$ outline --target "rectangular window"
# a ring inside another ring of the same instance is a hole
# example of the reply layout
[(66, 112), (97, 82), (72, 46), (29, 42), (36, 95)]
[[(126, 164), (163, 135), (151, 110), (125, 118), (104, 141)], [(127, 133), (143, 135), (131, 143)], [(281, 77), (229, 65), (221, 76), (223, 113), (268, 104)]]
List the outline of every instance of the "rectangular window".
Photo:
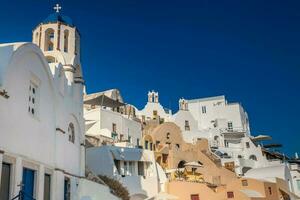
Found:
[(234, 198), (234, 192), (227, 192), (227, 198)]
[(246, 180), (242, 180), (242, 186), (248, 186), (248, 181)]
[(202, 113), (205, 114), (206, 112), (206, 106), (202, 106)]
[(66, 177), (64, 181), (64, 200), (70, 200), (71, 198), (71, 190), (70, 179)]
[(33, 116), (36, 116), (37, 112), (37, 100), (38, 86), (31, 81), (30, 82), (29, 89), (28, 106), (28, 113)]
[(117, 133), (117, 126), (114, 122), (112, 125), (112, 131), (113, 133)]
[(248, 142), (246, 142), (246, 148), (250, 148), (250, 143)]
[(47, 174), (45, 174), (44, 181), (44, 200), (50, 200), (51, 188), (51, 175)]
[(268, 188), (269, 195), (272, 195), (272, 189), (273, 188), (269, 187)]
[(141, 139), (137, 138), (137, 146), (140, 146), (140, 140)]
[(6, 163), (2, 163), (2, 172), (1, 177), (0, 194), (0, 199), (7, 200), (11, 199), (10, 198), (10, 186), (11, 170), (11, 165)]
[(144, 162), (138, 161), (138, 175), (140, 176), (144, 176), (145, 175), (144, 170)]
[(191, 130), (190, 129), (189, 121), (187, 120), (185, 120), (185, 130), (187, 131)]
[(191, 196), (191, 200), (200, 200), (199, 197), (199, 195), (197, 194), (192, 194)]
[(228, 122), (228, 130), (229, 132), (233, 132), (233, 123), (232, 122)]
[(145, 143), (145, 147), (143, 148), (148, 149), (148, 145), (149, 143), (146, 139)]

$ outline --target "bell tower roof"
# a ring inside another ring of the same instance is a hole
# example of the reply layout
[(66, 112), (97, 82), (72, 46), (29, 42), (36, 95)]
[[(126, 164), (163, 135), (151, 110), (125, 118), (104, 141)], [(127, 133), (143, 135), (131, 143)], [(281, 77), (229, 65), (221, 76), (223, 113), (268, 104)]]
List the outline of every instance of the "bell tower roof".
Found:
[(43, 24), (52, 23), (61, 22), (65, 24), (70, 26), (74, 26), (72, 19), (70, 17), (62, 15), (62, 14), (57, 12), (52, 14), (51, 14), (41, 23)]
[(55, 13), (49, 15), (42, 23), (43, 24), (51, 23), (55, 23), (60, 22), (70, 26), (74, 26), (74, 25), (71, 18), (67, 16), (62, 15), (60, 11), (63, 8), (58, 4), (56, 4), (53, 8), (55, 11)]

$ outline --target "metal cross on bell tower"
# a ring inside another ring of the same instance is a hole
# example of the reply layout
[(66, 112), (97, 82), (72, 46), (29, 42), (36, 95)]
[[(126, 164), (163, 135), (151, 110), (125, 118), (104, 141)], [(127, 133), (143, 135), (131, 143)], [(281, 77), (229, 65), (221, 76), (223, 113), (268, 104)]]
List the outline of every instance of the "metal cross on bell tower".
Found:
[(62, 8), (59, 4), (57, 4), (52, 8), (57, 12), (55, 13), (59, 13)]

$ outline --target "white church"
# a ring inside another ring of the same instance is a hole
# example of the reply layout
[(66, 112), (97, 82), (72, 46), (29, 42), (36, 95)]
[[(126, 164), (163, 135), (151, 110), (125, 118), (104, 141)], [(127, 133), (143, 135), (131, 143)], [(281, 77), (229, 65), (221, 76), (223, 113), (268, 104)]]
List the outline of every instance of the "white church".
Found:
[(60, 11), (61, 7), (56, 4), (55, 11), (33, 29), (33, 42), (24, 42), (0, 44), (0, 156), (0, 200), (9, 200), (19, 196), (25, 200), (68, 200), (83, 199), (87, 200), (98, 199), (116, 199), (106, 186), (97, 185), (85, 179), (85, 156), (83, 106), (83, 97), (84, 83), (80, 59), (80, 35), (77, 28), (69, 17), (62, 15)]

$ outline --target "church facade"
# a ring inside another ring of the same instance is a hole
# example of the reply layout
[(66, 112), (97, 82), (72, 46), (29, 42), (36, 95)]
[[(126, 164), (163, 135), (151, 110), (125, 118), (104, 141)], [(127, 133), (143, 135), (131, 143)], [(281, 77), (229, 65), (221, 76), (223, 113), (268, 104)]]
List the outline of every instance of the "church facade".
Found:
[(81, 183), (85, 175), (84, 136), (83, 101), (83, 92), (84, 82), (82, 76), (80, 57), (80, 34), (71, 19), (56, 12), (48, 17), (33, 30), (33, 42), (0, 44), (0, 136), (0, 179), (1, 183), (0, 200), (7, 200), (18, 196), (22, 196), (22, 199), (59, 200), (81, 199), (79, 191), (83, 189)]

